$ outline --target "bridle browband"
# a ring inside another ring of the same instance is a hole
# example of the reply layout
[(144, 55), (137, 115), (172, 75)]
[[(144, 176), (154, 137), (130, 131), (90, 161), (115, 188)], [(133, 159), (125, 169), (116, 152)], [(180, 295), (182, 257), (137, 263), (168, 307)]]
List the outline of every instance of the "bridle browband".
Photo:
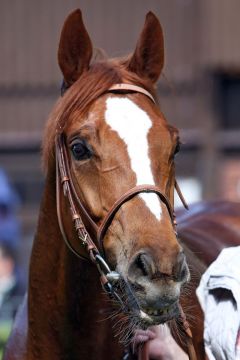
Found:
[[(116, 284), (120, 276), (119, 274), (111, 270), (104, 258), (104, 247), (103, 243), (104, 237), (118, 210), (127, 202), (139, 194), (144, 193), (154, 193), (158, 196), (160, 201), (166, 206), (176, 235), (176, 223), (174, 211), (168, 199), (157, 186), (147, 184), (133, 187), (120, 197), (113, 205), (101, 223), (99, 228), (88, 213), (78, 196), (69, 165), (68, 153), (66, 148), (64, 134), (61, 132), (56, 134), (55, 145), (56, 169), (56, 194), (57, 214), (59, 226), (62, 236), (67, 246), (74, 254), (82, 259), (89, 260), (95, 264), (99, 272), (101, 284), (109, 296), (119, 302), (124, 312), (125, 306)], [(67, 199), (72, 219), (77, 236), (73, 244), (66, 234), (63, 223), (61, 209), (61, 186), (64, 195)], [(108, 89), (108, 92), (119, 93), (128, 93), (133, 92), (142, 93), (155, 103), (153, 96), (146, 90), (141, 87), (130, 84), (116, 84)], [(180, 322), (184, 331), (187, 336), (187, 342), (190, 360), (196, 360), (196, 355), (192, 343), (192, 334), (188, 323), (180, 305), (179, 304), (180, 314)], [(178, 185), (175, 180), (175, 187), (180, 198), (185, 208), (188, 208)], [(143, 360), (148, 359), (148, 356), (143, 357), (145, 352), (144, 347), (140, 352), (139, 358)], [(86, 251), (83, 256), (83, 249)]]

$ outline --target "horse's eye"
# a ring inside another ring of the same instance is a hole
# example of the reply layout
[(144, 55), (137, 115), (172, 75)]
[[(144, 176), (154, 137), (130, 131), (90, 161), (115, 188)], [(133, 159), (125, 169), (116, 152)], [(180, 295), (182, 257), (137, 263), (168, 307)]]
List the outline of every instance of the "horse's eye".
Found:
[(174, 155), (175, 155), (179, 152), (181, 147), (181, 143), (179, 141), (176, 146), (174, 151)]
[(89, 158), (92, 156), (92, 152), (90, 148), (87, 144), (86, 141), (82, 140), (77, 140), (79, 141), (74, 141), (71, 145), (71, 150), (73, 155), (76, 160), (84, 160)]

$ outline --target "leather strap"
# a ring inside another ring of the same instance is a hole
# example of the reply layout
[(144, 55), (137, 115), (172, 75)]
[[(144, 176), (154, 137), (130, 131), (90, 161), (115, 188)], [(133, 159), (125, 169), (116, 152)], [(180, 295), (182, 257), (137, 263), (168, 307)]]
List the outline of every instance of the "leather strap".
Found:
[(69, 168), (67, 163), (65, 160), (65, 149), (63, 133), (56, 138), (56, 145), (55, 143), (56, 152), (56, 202), (58, 221), (60, 230), (63, 238), (68, 248), (77, 256), (85, 260), (89, 260), (89, 258), (85, 256), (79, 251), (75, 247), (70, 241), (65, 232), (61, 214), (60, 193), (60, 180), (62, 185), (64, 194), (67, 198), (69, 203), (69, 207), (71, 214), (72, 220), (78, 236), (79, 241), (79, 249), (86, 248), (87, 252), (91, 255), (93, 251), (98, 254), (99, 252), (95, 244), (92, 240), (82, 221), (81, 217), (79, 213), (76, 208), (73, 196), (72, 183), (70, 179), (71, 175), (69, 172)]
[(68, 157), (67, 153), (64, 138), (62, 134), (59, 140), (60, 140), (61, 144), (60, 148), (62, 153), (63, 162), (62, 166), (65, 168), (65, 172), (67, 175), (71, 188), (75, 200), (77, 201), (81, 216), (84, 220), (84, 224), (90, 233), (90, 235), (94, 238), (96, 238), (98, 228), (96, 224), (90, 216), (84, 206), (80, 200), (75, 187), (71, 171), (70, 172)]
[(130, 200), (137, 195), (141, 193), (154, 193), (158, 195), (160, 200), (166, 205), (168, 212), (172, 222), (174, 228), (175, 228), (174, 217), (174, 215), (173, 210), (169, 201), (165, 195), (163, 194), (159, 188), (153, 185), (140, 185), (131, 189), (121, 196), (113, 205), (102, 222), (98, 230), (98, 243), (104, 254), (104, 251), (103, 240), (106, 233), (113, 220), (115, 215), (122, 205)]
[(139, 346), (138, 355), (138, 360), (149, 360), (149, 355), (148, 357), (149, 351), (149, 346), (148, 342), (145, 342), (145, 343), (141, 345), (143, 346)]
[(192, 333), (188, 322), (182, 308), (180, 304), (179, 303), (180, 319), (180, 324), (181, 328), (184, 332), (186, 336), (186, 340), (188, 351), (189, 360), (197, 360), (197, 358), (194, 346), (193, 344)]
[(150, 98), (153, 102), (155, 104), (156, 102), (152, 95), (149, 92), (143, 88), (132, 84), (128, 84), (122, 83), (120, 84), (116, 84), (112, 86), (108, 89), (108, 92), (121, 92), (125, 91), (130, 92), (132, 91), (133, 92), (141, 93), (145, 95)]
[(175, 188), (180, 199), (182, 203), (186, 210), (189, 210), (189, 207), (184, 197), (178, 184), (176, 178), (175, 180)]

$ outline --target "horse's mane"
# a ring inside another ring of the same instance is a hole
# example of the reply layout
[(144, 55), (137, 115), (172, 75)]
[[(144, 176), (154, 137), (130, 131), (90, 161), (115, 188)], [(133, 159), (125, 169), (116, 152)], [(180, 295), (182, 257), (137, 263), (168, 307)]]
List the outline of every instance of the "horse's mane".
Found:
[(156, 94), (152, 84), (149, 80), (141, 78), (134, 73), (127, 70), (127, 65), (128, 61), (126, 57), (125, 59), (114, 59), (100, 62), (92, 63), (87, 71), (85, 71), (75, 83), (69, 88), (64, 96), (57, 101), (56, 105), (50, 115), (45, 129), (45, 133), (43, 141), (43, 166), (45, 171), (47, 171), (50, 161), (54, 159), (54, 143), (56, 134), (63, 131), (68, 121), (70, 114), (77, 110), (83, 116), (86, 114), (91, 104), (99, 97), (108, 91), (108, 90), (112, 85), (125, 82), (134, 84), (142, 87), (149, 91), (156, 99)]

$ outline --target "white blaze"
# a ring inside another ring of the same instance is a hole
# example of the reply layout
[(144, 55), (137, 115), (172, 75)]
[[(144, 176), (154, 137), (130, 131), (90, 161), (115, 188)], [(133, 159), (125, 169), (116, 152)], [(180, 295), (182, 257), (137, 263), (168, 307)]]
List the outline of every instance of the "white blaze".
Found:
[[(108, 98), (106, 102), (106, 106), (105, 119), (107, 123), (113, 130), (117, 132), (120, 138), (125, 142), (131, 162), (132, 169), (135, 173), (137, 178), (137, 185), (149, 184), (154, 185), (154, 181), (149, 157), (148, 154), (148, 143), (147, 136), (152, 123), (147, 113), (141, 109), (132, 101), (126, 98), (119, 98), (116, 97), (112, 98)], [(162, 212), (160, 202), (158, 196), (152, 193), (146, 193), (140, 195), (154, 215), (160, 220)]]

